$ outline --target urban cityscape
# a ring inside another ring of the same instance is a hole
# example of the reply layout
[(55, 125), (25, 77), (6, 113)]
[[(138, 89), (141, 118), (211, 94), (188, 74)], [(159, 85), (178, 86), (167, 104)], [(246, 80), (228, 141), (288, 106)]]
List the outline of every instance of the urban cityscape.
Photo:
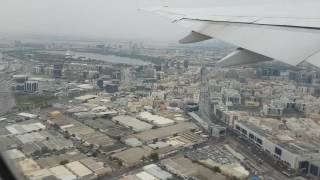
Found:
[(0, 7), (0, 180), (320, 180), (320, 2), (316, 0), (164, 0), (95, 0), (91, 1), (77, 0), (4, 0)]
[[(160, 46), (141, 43), (127, 42), (73, 44), (67, 43), (30, 43), (17, 40), (11, 43), (1, 44), (1, 84), (0, 149), (13, 167), (17, 175), (25, 179), (58, 179), (63, 180), (84, 179), (139, 180), (152, 179), (156, 180), (185, 179), (210, 180), (260, 179), (273, 180), (298, 179), (317, 179), (320, 159), (320, 120), (319, 110), (320, 106), (320, 74), (317, 68), (305, 63), (295, 67), (276, 61), (249, 65), (224, 68), (216, 67), (215, 62), (235, 48), (219, 42), (212, 42), (189, 46)], [(219, 48), (212, 50), (212, 44), (219, 44)]]

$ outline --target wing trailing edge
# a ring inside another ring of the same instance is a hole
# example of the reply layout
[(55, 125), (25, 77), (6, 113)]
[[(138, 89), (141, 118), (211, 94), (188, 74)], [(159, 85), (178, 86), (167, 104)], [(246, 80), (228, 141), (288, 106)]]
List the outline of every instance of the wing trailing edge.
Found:
[(199, 42), (207, 40), (212, 39), (212, 37), (206, 35), (193, 31), (185, 37), (179, 41), (179, 43), (184, 44)]
[(250, 64), (268, 61), (272, 61), (273, 59), (266, 56), (264, 56), (248, 50), (240, 48), (237, 49), (237, 50), (231, 53), (222, 59), (218, 61), (217, 66), (222, 67), (228, 67), (233, 66)]

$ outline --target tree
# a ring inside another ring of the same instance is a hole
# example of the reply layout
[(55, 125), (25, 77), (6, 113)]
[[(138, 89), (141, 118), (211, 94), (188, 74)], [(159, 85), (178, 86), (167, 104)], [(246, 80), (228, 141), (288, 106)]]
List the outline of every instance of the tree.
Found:
[(17, 150), (22, 151), (23, 147), (22, 149), (22, 146), (18, 146), (17, 149)]
[(33, 153), (34, 156), (40, 156), (41, 155), (41, 151), (39, 150), (35, 150)]
[(60, 163), (60, 165), (64, 165), (70, 162), (68, 161), (70, 160), (64, 159), (66, 160), (62, 160)]
[(216, 166), (215, 165), (212, 169), (213, 171), (217, 173), (221, 173), (221, 171), (220, 167)]
[(52, 126), (55, 130), (59, 130), (59, 125), (55, 124), (52, 125)]
[(120, 166), (124, 166), (123, 165), (122, 161), (118, 161), (118, 165)]
[(159, 154), (154, 152), (155, 153), (151, 153), (149, 157), (151, 159), (155, 162), (159, 161)]
[(146, 161), (146, 157), (144, 156), (143, 155), (141, 159), (144, 163)]
[(65, 135), (64, 133), (64, 138), (69, 139), (70, 139), (70, 136), (67, 132)]
[(228, 179), (231, 180), (238, 180), (240, 179), (234, 176), (232, 176)]
[(43, 153), (44, 154), (49, 152), (49, 151), (48, 147), (45, 146), (41, 148), (41, 153)]
[(95, 150), (92, 154), (93, 157), (97, 157), (98, 156), (98, 152), (96, 151)]

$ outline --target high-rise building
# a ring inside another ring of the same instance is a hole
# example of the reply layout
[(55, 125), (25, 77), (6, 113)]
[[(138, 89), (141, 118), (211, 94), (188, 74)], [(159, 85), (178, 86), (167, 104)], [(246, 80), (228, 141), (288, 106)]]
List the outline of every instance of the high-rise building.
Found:
[(57, 64), (53, 65), (53, 77), (56, 78), (61, 78), (62, 76), (63, 68), (63, 64)]
[(38, 81), (26, 81), (25, 84), (25, 89), (24, 87), (25, 92), (32, 93), (37, 92), (38, 90)]

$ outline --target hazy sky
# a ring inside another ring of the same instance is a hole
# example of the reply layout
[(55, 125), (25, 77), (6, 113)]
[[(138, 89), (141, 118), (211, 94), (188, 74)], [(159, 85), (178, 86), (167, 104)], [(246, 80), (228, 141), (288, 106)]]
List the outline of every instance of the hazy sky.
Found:
[(174, 7), (203, 7), (252, 3), (270, 2), (270, 0), (0, 0), (0, 33), (20, 33), (33, 34), (66, 35), (84, 36), (108, 38), (118, 38), (168, 40), (177, 40), (188, 33), (188, 30), (181, 27), (175, 24), (171, 24), (167, 19), (145, 12), (138, 11), (137, 8), (167, 5)]

